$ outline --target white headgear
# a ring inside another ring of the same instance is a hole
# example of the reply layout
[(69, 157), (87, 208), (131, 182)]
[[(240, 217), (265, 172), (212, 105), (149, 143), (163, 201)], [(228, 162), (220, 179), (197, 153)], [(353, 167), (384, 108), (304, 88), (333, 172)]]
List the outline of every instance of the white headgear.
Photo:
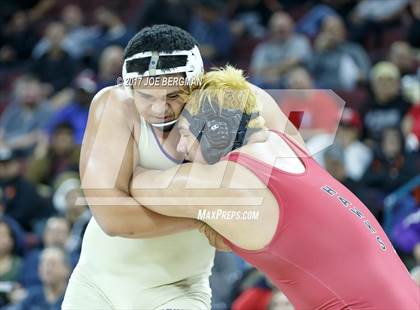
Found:
[[(185, 73), (187, 82), (191, 83), (203, 73), (204, 69), (203, 62), (198, 47), (194, 46), (191, 50), (179, 50), (167, 53), (168, 52), (162, 52), (150, 51), (138, 53), (125, 59), (123, 66), (122, 74), (124, 85), (132, 85), (132, 81), (144, 77), (178, 73)], [(186, 65), (177, 67), (164, 69), (156, 69), (160, 56), (187, 56)], [(140, 59), (142, 58), (150, 58), (150, 62), (147, 70), (143, 73), (135, 72), (127, 72), (127, 63), (135, 59)]]

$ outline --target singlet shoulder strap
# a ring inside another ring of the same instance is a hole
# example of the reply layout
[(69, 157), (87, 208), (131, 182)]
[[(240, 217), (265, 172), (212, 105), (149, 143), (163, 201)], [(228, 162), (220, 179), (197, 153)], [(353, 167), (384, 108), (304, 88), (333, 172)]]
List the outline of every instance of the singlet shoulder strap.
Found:
[(310, 154), (299, 145), (292, 139), (289, 137), (284, 133), (280, 131), (272, 129), (270, 129), (270, 131), (280, 136), (292, 149), (298, 156), (300, 159), (310, 157)]

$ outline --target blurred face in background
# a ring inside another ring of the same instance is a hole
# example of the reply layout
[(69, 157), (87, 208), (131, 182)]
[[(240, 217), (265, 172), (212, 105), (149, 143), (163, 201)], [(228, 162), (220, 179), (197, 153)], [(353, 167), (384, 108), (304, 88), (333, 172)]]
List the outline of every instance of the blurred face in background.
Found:
[(4, 257), (4, 256), (12, 254), (13, 249), (14, 245), (14, 241), (12, 237), (11, 231), (9, 227), (6, 223), (2, 222), (0, 222), (0, 257)]
[(291, 71), (288, 76), (288, 84), (289, 88), (294, 89), (309, 89), (313, 88), (313, 85), (311, 77), (307, 70), (303, 68), (296, 68)]
[(91, 93), (83, 89), (79, 88), (78, 87), (75, 91), (75, 101), (82, 106), (87, 107), (89, 107), (92, 100), (94, 96), (94, 93)]
[(62, 17), (61, 19), (67, 28), (69, 29), (81, 26), (83, 22), (83, 15), (81, 10), (78, 6), (71, 4), (65, 6), (62, 11)]
[(345, 39), (345, 29), (344, 25), (342, 21), (339, 17), (333, 16), (329, 16), (327, 17), (326, 17), (322, 24), (322, 30), (321, 30), (324, 35), (328, 40), (330, 45), (335, 46), (340, 43), (342, 43)]
[(87, 208), (84, 204), (76, 204), (76, 202), (79, 197), (83, 197), (83, 192), (79, 189), (73, 189), (67, 193), (65, 197), (66, 201), (66, 217), (69, 221), (70, 223), (74, 223), (84, 212)]
[(63, 156), (66, 155), (71, 154), (75, 147), (74, 132), (73, 128), (67, 127), (59, 127), (54, 131), (51, 142), (51, 147), (55, 154)]
[(203, 5), (200, 5), (196, 7), (197, 12), (201, 19), (206, 22), (211, 23), (219, 19), (220, 13), (218, 10), (212, 7)]
[(13, 160), (3, 161), (0, 162), (0, 181), (1, 183), (5, 182), (6, 183), (11, 181), (20, 175), (20, 164), (18, 160), (14, 159)]
[(381, 145), (383, 153), (384, 153), (387, 158), (392, 159), (394, 158), (401, 153), (403, 146), (403, 141), (401, 140), (401, 136), (399, 130), (396, 128), (385, 128), (382, 134), (382, 141)]
[[(178, 118), (185, 104), (180, 95), (182, 88), (181, 86), (162, 86), (162, 84), (154, 83), (151, 84), (152, 79), (148, 77), (142, 79), (140, 85), (134, 87), (132, 91), (136, 108), (148, 123), (157, 124), (169, 122)], [(178, 77), (183, 77), (183, 74), (173, 74), (171, 75), (165, 75), (165, 77), (171, 78)], [(152, 77), (154, 78), (158, 78), (162, 79), (163, 76)]]
[(59, 48), (66, 35), (66, 31), (65, 27), (62, 23), (56, 22), (54, 22), (49, 24), (46, 30), (45, 34), (47, 39), (50, 43), (52, 48)]
[(291, 17), (287, 14), (283, 13), (274, 13), (271, 18), (269, 22), (269, 27), (271, 35), (272, 40), (282, 42), (288, 39), (291, 34), (293, 30), (293, 21)]
[(122, 48), (118, 46), (109, 46), (102, 52), (99, 63), (99, 75), (101, 79), (106, 80), (114, 78), (120, 75), (121, 69), (123, 65), (123, 53), (124, 53)]
[(412, 0), (411, 3), (411, 10), (414, 16), (417, 16), (415, 17), (420, 18), (420, 0)]
[(62, 250), (55, 248), (47, 248), (42, 252), (38, 269), (40, 278), (43, 284), (47, 286), (52, 287), (65, 284), (68, 278), (70, 272), (69, 267), (66, 262), (65, 254)]
[(28, 24), (28, 19), (26, 13), (23, 11), (17, 11), (13, 16), (10, 22), (10, 30), (16, 33), (23, 32), (26, 28)]
[(101, 6), (96, 9), (94, 14), (97, 22), (102, 28), (105, 31), (109, 30), (119, 19), (113, 12), (106, 8)]
[(385, 103), (391, 100), (396, 97), (399, 93), (400, 84), (400, 80), (394, 77), (388, 76), (378, 76), (373, 79), (372, 84), (372, 88), (375, 96), (378, 101), (381, 102)]
[(391, 47), (390, 52), (390, 58), (391, 62), (395, 64), (399, 69), (401, 72), (405, 72), (410, 71), (413, 67), (414, 59), (414, 55), (412, 50), (409, 44), (406, 42), (398, 41), (400, 42), (394, 42)]
[(16, 100), (21, 104), (28, 108), (34, 107), (44, 99), (43, 94), (41, 83), (37, 80), (31, 78), (23, 77), (16, 81), (15, 88), (15, 92)]
[(44, 232), (43, 239), (45, 247), (55, 247), (64, 248), (65, 244), (69, 237), (70, 229), (68, 221), (63, 218), (59, 218), (53, 217), (47, 220)]
[(342, 146), (345, 147), (349, 145), (358, 139), (359, 134), (359, 130), (357, 127), (346, 125), (340, 125), (337, 132), (337, 139)]

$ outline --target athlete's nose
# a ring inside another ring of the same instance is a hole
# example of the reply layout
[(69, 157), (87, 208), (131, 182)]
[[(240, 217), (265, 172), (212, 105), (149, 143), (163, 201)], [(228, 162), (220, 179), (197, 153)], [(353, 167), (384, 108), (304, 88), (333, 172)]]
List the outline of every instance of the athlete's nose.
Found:
[(152, 105), (151, 109), (154, 115), (161, 117), (164, 117), (165, 115), (166, 105), (166, 101), (161, 99), (156, 99), (156, 100)]

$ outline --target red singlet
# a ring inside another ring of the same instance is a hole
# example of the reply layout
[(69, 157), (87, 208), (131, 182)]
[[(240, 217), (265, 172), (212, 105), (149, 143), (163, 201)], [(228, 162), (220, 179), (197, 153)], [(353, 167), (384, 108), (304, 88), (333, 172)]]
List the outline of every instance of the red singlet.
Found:
[(295, 174), (282, 171), (242, 153), (231, 153), (224, 159), (236, 162), (250, 170), (262, 180), (268, 180), (268, 186), (279, 204), (280, 218), (274, 237), (264, 249), (255, 251), (242, 249), (227, 241), (233, 251), (267, 275), (297, 309), (379, 309), (393, 310), (402, 309), (413, 310), (420, 309), (420, 290), (412, 279), (380, 225), (364, 204), (344, 186), (336, 180), (283, 134), (279, 134), (300, 158), (305, 167), (305, 173)]

